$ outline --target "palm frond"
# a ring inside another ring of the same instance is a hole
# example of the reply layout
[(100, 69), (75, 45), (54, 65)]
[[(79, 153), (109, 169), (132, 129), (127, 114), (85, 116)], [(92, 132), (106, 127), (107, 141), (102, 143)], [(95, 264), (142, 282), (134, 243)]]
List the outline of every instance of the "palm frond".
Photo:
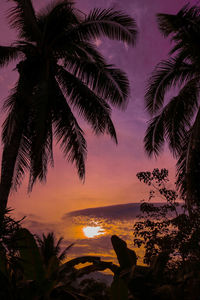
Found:
[(69, 72), (73, 73), (77, 77), (93, 90), (96, 95), (111, 102), (114, 105), (123, 108), (125, 108), (127, 101), (126, 102), (129, 92), (129, 83), (125, 73), (120, 70), (115, 68), (111, 65), (102, 64), (104, 63), (99, 64), (96, 62), (92, 62), (84, 59), (71, 57), (66, 57), (65, 62), (65, 66)]
[(31, 143), (29, 139), (23, 134), (21, 138), (20, 144), (18, 152), (16, 159), (15, 168), (12, 181), (12, 188), (16, 191), (21, 184), (26, 172), (30, 170), (30, 149)]
[[(37, 65), (32, 68), (33, 62), (23, 61), (22, 63), (19, 81), (14, 89), (12, 94), (8, 98), (4, 105), (4, 109), (10, 110), (4, 125), (2, 136), (5, 144), (9, 142), (8, 138), (13, 139), (13, 133), (12, 135), (13, 128), (23, 126), (22, 131), (22, 135), (19, 150), (19, 154), (15, 163), (17, 163), (13, 180), (15, 189), (20, 184), (26, 170), (29, 169), (30, 173), (29, 185), (28, 190), (31, 191), (34, 183), (38, 179), (45, 182), (48, 162), (53, 164), (52, 145), (52, 129), (50, 107), (48, 104), (48, 85), (41, 80), (40, 85), (36, 82), (41, 79), (41, 76), (37, 75), (34, 68), (37, 69)], [(26, 73), (26, 68), (28, 68), (30, 75)]]
[(67, 50), (72, 49), (73, 52), (69, 52), (72, 54), (76, 57), (77, 57), (88, 60), (92, 62), (95, 62), (99, 64), (105, 64), (105, 60), (101, 53), (98, 51), (96, 46), (91, 43), (90, 43), (87, 41), (81, 41), (78, 43), (76, 43), (72, 41), (68, 41)]
[(195, 204), (200, 205), (200, 201), (199, 197), (200, 193), (200, 184), (199, 186), (200, 178), (200, 167), (199, 169), (200, 163), (200, 110), (199, 110), (194, 123), (191, 130), (190, 136), (186, 158), (186, 183), (187, 187), (186, 202), (189, 204)]
[(137, 27), (134, 19), (123, 13), (119, 11), (115, 11), (114, 9), (104, 9), (96, 8), (90, 12), (88, 16), (80, 24), (75, 26), (66, 33), (69, 39), (74, 39), (78, 41), (95, 39), (103, 35), (111, 39), (119, 40), (127, 43), (128, 44), (135, 45), (137, 34)]
[(57, 79), (67, 97), (70, 99), (71, 103), (74, 107), (78, 109), (80, 115), (84, 117), (87, 122), (91, 125), (96, 135), (97, 134), (101, 134), (108, 133), (114, 140), (117, 144), (117, 138), (116, 134), (115, 129), (110, 116), (111, 110), (110, 106), (101, 98), (96, 95), (90, 88), (79, 79), (61, 67), (59, 67), (57, 74)]
[(185, 56), (185, 59), (195, 62), (199, 61), (199, 49), (200, 29), (200, 8), (197, 6), (192, 6), (192, 7), (188, 4), (179, 11), (177, 15), (168, 15), (162, 14), (158, 16), (158, 20), (160, 27), (167, 34), (165, 35), (171, 34), (171, 39), (175, 45), (171, 49), (170, 54), (174, 53), (178, 50), (182, 57)]
[(177, 15), (165, 14), (157, 14), (157, 23), (158, 21), (160, 31), (162, 32), (165, 37), (169, 36), (171, 34), (176, 32), (180, 29), (181, 23), (182, 23), (180, 19), (178, 19)]
[(69, 17), (69, 14), (72, 14), (73, 10), (75, 11), (74, 5), (74, 1), (68, 0), (54, 0), (46, 5), (44, 8), (40, 9), (38, 13), (37, 14), (38, 24), (43, 21), (47, 19), (48, 19), (48, 22), (51, 23), (57, 21), (59, 22), (59, 19), (63, 19), (60, 21), (64, 22), (61, 27), (63, 28), (61, 29), (65, 28), (66, 24), (74, 24), (74, 22), (77, 23), (77, 19), (74, 14), (73, 18), (66, 20), (66, 17)]
[(189, 129), (188, 132), (187, 131), (184, 138), (182, 141), (181, 146), (182, 150), (176, 164), (176, 179), (177, 177), (176, 185), (177, 189), (180, 193), (181, 197), (184, 199), (186, 199), (187, 186), (186, 183), (186, 163), (188, 146), (190, 146), (189, 140), (191, 131)]
[(25, 87), (22, 76), (17, 82), (15, 86), (11, 91), (9, 96), (8, 97), (4, 102), (3, 107), (4, 112), (7, 112), (7, 116), (4, 122), (3, 121), (2, 132), (2, 141), (4, 145), (9, 144), (14, 135), (15, 128), (18, 128), (23, 127), (22, 122), (26, 122), (28, 118), (24, 118), (27, 116), (27, 106), (23, 105), (25, 100), (24, 96), (26, 96), (21, 92), (26, 89), (25, 88)]
[(64, 261), (62, 260), (66, 259), (68, 251), (74, 246), (74, 243), (71, 244), (64, 249), (59, 255), (58, 257), (60, 261)]
[[(47, 169), (49, 162), (53, 167), (53, 152), (52, 148), (53, 140), (52, 142), (53, 137), (51, 124), (49, 121), (45, 133), (44, 131), (42, 136), (41, 134), (38, 138), (42, 141), (40, 145), (40, 150), (36, 145), (38, 142), (37, 137), (37, 133), (34, 134), (31, 139), (30, 161), (30, 174), (28, 187), (28, 191), (31, 192), (35, 183), (37, 179), (41, 182), (45, 182), (46, 181)], [(36, 149), (39, 149), (37, 153)]]
[[(172, 54), (176, 53), (176, 57), (177, 65), (178, 65), (185, 62), (186, 63), (192, 64), (194, 68), (194, 58), (197, 62), (197, 55), (195, 54), (196, 50), (197, 49), (191, 48), (195, 45), (192, 46), (192, 45), (188, 47), (188, 46), (185, 41), (181, 41), (181, 42), (175, 44), (172, 48), (169, 53), (169, 55), (174, 55)], [(194, 70), (195, 72), (195, 67)]]
[(163, 110), (163, 113), (165, 110), (165, 123), (166, 137), (168, 141), (169, 147), (173, 154), (176, 156), (180, 154), (182, 150), (181, 144), (185, 137), (187, 130), (191, 127), (191, 123), (193, 120), (194, 115), (198, 107), (199, 93), (199, 77), (196, 77), (185, 84), (184, 86), (176, 97), (172, 98)]
[(45, 80), (45, 82), (41, 80), (37, 87), (34, 91), (33, 96), (32, 112), (32, 116), (33, 120), (30, 126), (31, 130), (31, 147), (30, 152), (31, 162), (30, 171), (29, 188), (30, 192), (37, 178), (41, 181), (46, 181), (47, 167), (49, 162), (53, 166), (53, 152), (52, 147), (53, 141), (52, 124), (51, 105), (49, 102), (49, 86), (48, 81)]
[(1, 208), (3, 209), (5, 208), (7, 203), (7, 199), (9, 195), (9, 193), (12, 187), (14, 178), (13, 178), (16, 162), (17, 156), (19, 151), (20, 143), (22, 135), (22, 130), (21, 125), (19, 128), (15, 126), (15, 128), (11, 131), (13, 132), (13, 136), (11, 137), (10, 142), (5, 144), (3, 150), (2, 155), (1, 174), (0, 185), (2, 201), (1, 204)]
[(56, 256), (59, 260), (60, 262), (65, 259), (68, 251), (73, 245), (74, 244), (72, 244), (67, 247), (62, 251), (61, 250), (61, 245), (63, 241), (63, 237), (61, 237), (56, 243), (56, 238), (53, 232), (51, 232), (47, 234), (48, 235), (42, 234), (42, 237), (38, 236), (37, 237), (37, 241), (39, 245), (40, 251), (42, 255), (45, 264), (47, 267), (49, 263), (51, 259), (51, 258)]
[(144, 140), (144, 146), (147, 153), (150, 157), (154, 154), (156, 157), (163, 149), (164, 144), (165, 128), (165, 115), (166, 114), (162, 113), (161, 114), (155, 117), (151, 120), (146, 132)]
[(179, 156), (182, 151), (182, 144), (185, 137), (187, 131), (191, 126), (195, 112), (198, 107), (199, 89), (199, 77), (196, 77), (186, 83), (177, 96), (173, 97), (169, 102), (162, 110), (160, 114), (152, 119), (146, 133), (144, 141), (145, 141), (145, 149), (150, 157), (153, 153), (157, 156), (162, 149), (165, 137), (168, 142), (170, 149), (174, 156)]
[(197, 65), (200, 61), (199, 56), (199, 42), (198, 42), (200, 38), (200, 25), (199, 28), (197, 32), (196, 31), (190, 30), (190, 32), (188, 32), (186, 36), (181, 36), (178, 41), (175, 42), (175, 44), (171, 50), (169, 54), (174, 54), (175, 52), (178, 53), (178, 59), (181, 63), (181, 61), (189, 62), (193, 64), (193, 66)]
[(169, 36), (170, 34), (174, 34), (174, 35), (180, 32), (181, 30), (182, 34), (185, 30), (185, 32), (195, 24), (193, 23), (199, 22), (200, 20), (200, 8), (197, 6), (191, 6), (187, 3), (176, 15), (168, 14), (157, 14), (157, 19), (159, 26), (160, 31), (165, 35), (163, 36)]
[(8, 16), (11, 27), (18, 30), (19, 34), (20, 37), (28, 40), (38, 42), (41, 37), (41, 33), (37, 24), (37, 20), (33, 6), (31, 0), (11, 0), (15, 2), (15, 6), (10, 9), (8, 13)]
[(13, 60), (17, 59), (19, 55), (20, 52), (18, 48), (17, 47), (9, 46), (0, 46), (0, 67), (2, 67), (6, 65)]
[(177, 184), (180, 190), (185, 197), (188, 206), (192, 206), (195, 204), (200, 207), (200, 202), (199, 198), (200, 192), (200, 184), (199, 186), (200, 178), (200, 167), (199, 169), (200, 163), (200, 110), (199, 110), (194, 123), (190, 130), (188, 132), (184, 141), (182, 153), (178, 161), (177, 166), (177, 175), (178, 177)]
[(26, 106), (22, 104), (24, 99), (21, 93), (21, 87), (22, 83), (20, 79), (12, 90), (6, 102), (5, 106), (8, 111), (8, 115), (5, 120), (3, 124), (2, 133), (2, 140), (4, 147), (2, 158), (1, 181), (2, 185), (4, 180), (11, 190), (11, 187), (17, 190), (17, 186), (20, 185), (22, 179), (25, 173), (29, 166), (28, 163), (26, 143), (24, 135), (24, 129), (26, 128), (26, 124), (28, 116)]
[(38, 24), (38, 25), (40, 29), (43, 34), (43, 43), (49, 43), (52, 45), (56, 43), (57, 44), (63, 40), (64, 34), (67, 29), (72, 27), (80, 22), (80, 18), (78, 14), (76, 8), (75, 10), (73, 1), (63, 0), (58, 0), (60, 1), (55, 1), (49, 4), (44, 8), (40, 10), (41, 11), (37, 14)]
[(37, 241), (39, 245), (40, 252), (42, 256), (45, 266), (49, 266), (48, 265), (52, 257), (57, 256), (58, 248), (57, 250), (56, 244), (56, 240), (55, 236), (53, 232), (51, 232), (47, 234), (48, 235), (42, 234), (42, 237), (37, 236)]
[(54, 100), (52, 104), (53, 116), (53, 122), (55, 130), (55, 134), (63, 152), (70, 162), (75, 163), (77, 168), (79, 177), (84, 180), (85, 172), (85, 164), (87, 149), (87, 147), (83, 132), (79, 126), (74, 116), (63, 95), (57, 83), (55, 82), (51, 84), (53, 88), (52, 91), (52, 96)]
[(172, 58), (167, 60), (163, 61), (157, 65), (150, 78), (147, 86), (147, 90), (145, 96), (146, 108), (151, 115), (157, 112), (162, 106), (164, 101), (164, 97), (167, 90), (173, 86), (178, 83), (181, 84), (185, 81), (191, 79), (194, 75), (194, 69), (192, 65), (182, 62), (181, 64), (176, 58)]
[(78, 43), (72, 40), (69, 41), (69, 39), (65, 37), (64, 37), (60, 39), (58, 39), (55, 44), (54, 42), (53, 48), (53, 52), (56, 58), (59, 59), (64, 59), (67, 57), (73, 56), (73, 57), (78, 59), (79, 58), (83, 59), (100, 64), (105, 64), (105, 59), (93, 44), (88, 42), (89, 41), (79, 41)]

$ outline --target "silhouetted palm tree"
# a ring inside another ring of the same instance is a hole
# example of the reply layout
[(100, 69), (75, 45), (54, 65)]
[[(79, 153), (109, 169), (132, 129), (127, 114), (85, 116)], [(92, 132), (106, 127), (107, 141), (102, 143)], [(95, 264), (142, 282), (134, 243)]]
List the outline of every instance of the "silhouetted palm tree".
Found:
[[(176, 158), (178, 158), (177, 167), (177, 175), (178, 177), (177, 184), (182, 194), (189, 205), (200, 203), (200, 109), (199, 105), (200, 77), (200, 7), (185, 5), (176, 15), (158, 14), (158, 21), (159, 27), (164, 36), (171, 36), (171, 40), (173, 44), (172, 50), (169, 53), (171, 57), (167, 60), (162, 61), (156, 67), (149, 81), (146, 94), (146, 107), (152, 118), (148, 127), (145, 138), (145, 149), (150, 156), (153, 154), (158, 155), (163, 148), (166, 139), (170, 149)], [(175, 87), (179, 89), (179, 93), (175, 96), (171, 98), (167, 93), (169, 89)]]
[(26, 171), (30, 171), (29, 191), (37, 179), (45, 181), (48, 164), (53, 164), (53, 153), (52, 148), (54, 135), (61, 146), (62, 151), (69, 161), (75, 162), (80, 179), (83, 179), (85, 174), (85, 161), (87, 149), (84, 135), (72, 111), (74, 109), (90, 124), (95, 134), (109, 134), (117, 142), (116, 132), (111, 119), (111, 105), (121, 108), (125, 107), (129, 91), (129, 84), (125, 73), (111, 65), (106, 64), (105, 60), (96, 48), (93, 41), (103, 35), (111, 39), (119, 40), (131, 45), (135, 44), (137, 32), (135, 21), (124, 13), (110, 9), (94, 9), (86, 16), (74, 7), (73, 2), (67, 0), (55, 1), (37, 14), (34, 9), (30, 0), (11, 0), (16, 3), (9, 13), (10, 26), (17, 29), (19, 34), (19, 40), (10, 46), (0, 46), (0, 67), (17, 58), (18, 63), (16, 68), (19, 74), (18, 80), (4, 106), (9, 111), (3, 126), (3, 149), (0, 191), (0, 205), (3, 210), (6, 206), (11, 187), (16, 188), (21, 182)]
[(44, 261), (45, 266), (48, 266), (52, 258), (55, 257), (61, 262), (66, 258), (68, 250), (73, 246), (73, 244), (69, 245), (69, 246), (62, 250), (61, 248), (61, 244), (63, 240), (63, 237), (61, 237), (57, 242), (53, 232), (51, 232), (46, 235), (44, 234), (43, 233), (42, 237), (37, 236), (37, 242), (38, 240), (39, 247), (42, 257)]

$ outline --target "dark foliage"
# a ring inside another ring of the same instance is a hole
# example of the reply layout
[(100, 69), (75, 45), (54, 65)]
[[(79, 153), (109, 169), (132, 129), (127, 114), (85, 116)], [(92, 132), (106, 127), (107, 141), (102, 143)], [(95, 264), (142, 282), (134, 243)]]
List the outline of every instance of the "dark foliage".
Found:
[[(165, 253), (169, 256), (168, 263), (169, 267), (177, 268), (181, 265), (184, 265), (189, 262), (195, 262), (200, 264), (200, 210), (196, 209), (192, 216), (189, 216), (187, 209), (184, 204), (184, 201), (178, 197), (178, 195), (174, 190), (167, 188), (168, 176), (168, 171), (165, 169), (154, 169), (153, 172), (141, 172), (137, 174), (139, 180), (150, 186), (151, 189), (148, 201), (141, 204), (141, 215), (139, 216), (140, 220), (137, 221), (134, 226), (134, 244), (138, 247), (144, 246), (145, 250), (144, 262), (150, 264), (154, 256), (160, 253)], [(158, 204), (150, 202), (156, 199)]]
[(5, 216), (2, 221), (0, 228), (0, 252), (6, 254), (6, 257), (7, 255), (9, 261), (14, 260), (15, 258), (16, 253), (18, 250), (18, 248), (16, 246), (16, 235), (18, 231), (21, 227), (21, 222), (22, 222), (24, 218), (21, 219), (17, 221), (13, 219), (10, 215), (12, 211), (11, 209), (6, 209)]
[[(199, 71), (200, 61), (199, 52), (200, 48), (199, 44), (200, 30), (200, 8), (198, 5), (194, 6), (188, 4), (181, 9), (177, 14), (158, 14), (157, 19), (160, 30), (165, 37), (170, 37), (172, 43), (172, 47), (169, 53), (169, 58), (159, 63), (155, 68), (149, 80), (145, 97), (146, 107), (152, 118), (149, 124), (144, 141), (146, 150), (148, 155), (154, 154), (157, 156), (163, 149), (164, 142), (167, 141), (170, 150), (177, 159), (177, 186), (187, 204), (190, 214), (194, 204), (199, 205), (200, 193), (199, 187), (200, 177), (199, 156), (200, 158), (200, 143), (199, 139), (200, 133), (199, 124), (200, 116), (199, 107), (200, 75)], [(170, 99), (167, 92), (175, 87), (180, 91)]]

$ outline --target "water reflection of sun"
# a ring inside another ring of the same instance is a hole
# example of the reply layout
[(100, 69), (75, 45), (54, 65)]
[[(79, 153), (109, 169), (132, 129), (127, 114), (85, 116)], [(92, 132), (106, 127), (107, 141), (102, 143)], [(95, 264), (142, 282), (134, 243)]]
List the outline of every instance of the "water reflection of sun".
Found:
[(88, 238), (92, 238), (100, 235), (105, 234), (105, 233), (104, 229), (100, 226), (86, 226), (82, 228), (84, 235)]

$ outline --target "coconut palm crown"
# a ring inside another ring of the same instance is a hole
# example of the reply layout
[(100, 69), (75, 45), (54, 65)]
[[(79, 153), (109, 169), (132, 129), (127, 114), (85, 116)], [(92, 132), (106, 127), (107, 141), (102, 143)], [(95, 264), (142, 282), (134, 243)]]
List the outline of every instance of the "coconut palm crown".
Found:
[(0, 66), (3, 67), (13, 60), (17, 60), (18, 79), (4, 106), (8, 113), (4, 123), (2, 137), (4, 148), (2, 158), (0, 193), (0, 206), (5, 209), (11, 187), (17, 188), (21, 182), (26, 171), (30, 172), (29, 189), (30, 191), (37, 179), (43, 182), (46, 178), (48, 164), (53, 165), (53, 135), (60, 144), (61, 149), (70, 162), (74, 162), (77, 168), (79, 177), (83, 179), (85, 175), (85, 163), (87, 147), (83, 132), (78, 123), (73, 113), (73, 109), (90, 124), (95, 134), (109, 134), (116, 143), (117, 138), (114, 126), (111, 119), (111, 106), (125, 108), (129, 92), (129, 84), (125, 73), (112, 65), (108, 65), (94, 44), (94, 40), (102, 36), (121, 41), (133, 46), (136, 40), (137, 30), (135, 21), (125, 13), (112, 9), (93, 9), (87, 16), (76, 9), (73, 2), (68, 0), (55, 1), (36, 13), (30, 0), (12, 0), (14, 6), (9, 12), (8, 17), (10, 26), (18, 31), (18, 40), (9, 46), (0, 46)]
[(56, 242), (56, 238), (53, 232), (51, 232), (47, 234), (42, 234), (42, 236), (43, 237), (37, 236), (37, 243), (38, 241), (40, 251), (45, 265), (48, 266), (52, 257), (56, 257), (60, 263), (65, 259), (66, 259), (68, 250), (74, 245), (72, 244), (62, 250), (61, 245), (63, 241), (63, 237), (59, 238), (58, 242), (57, 240)]
[[(146, 107), (152, 118), (151, 118), (144, 141), (146, 150), (149, 155), (155, 154), (157, 156), (163, 148), (165, 140), (168, 142), (169, 148), (178, 160), (177, 165), (177, 186), (188, 205), (200, 205), (200, 108), (199, 104), (200, 80), (200, 46), (199, 42), (200, 38), (200, 7), (194, 6), (186, 5), (175, 15), (163, 14), (158, 14), (157, 17), (159, 28), (165, 37), (171, 36), (172, 48), (169, 54), (170, 58), (159, 63), (153, 72), (149, 80), (145, 97), (146, 103)], [(172, 88), (178, 90), (178, 94), (172, 97), (167, 93)]]

